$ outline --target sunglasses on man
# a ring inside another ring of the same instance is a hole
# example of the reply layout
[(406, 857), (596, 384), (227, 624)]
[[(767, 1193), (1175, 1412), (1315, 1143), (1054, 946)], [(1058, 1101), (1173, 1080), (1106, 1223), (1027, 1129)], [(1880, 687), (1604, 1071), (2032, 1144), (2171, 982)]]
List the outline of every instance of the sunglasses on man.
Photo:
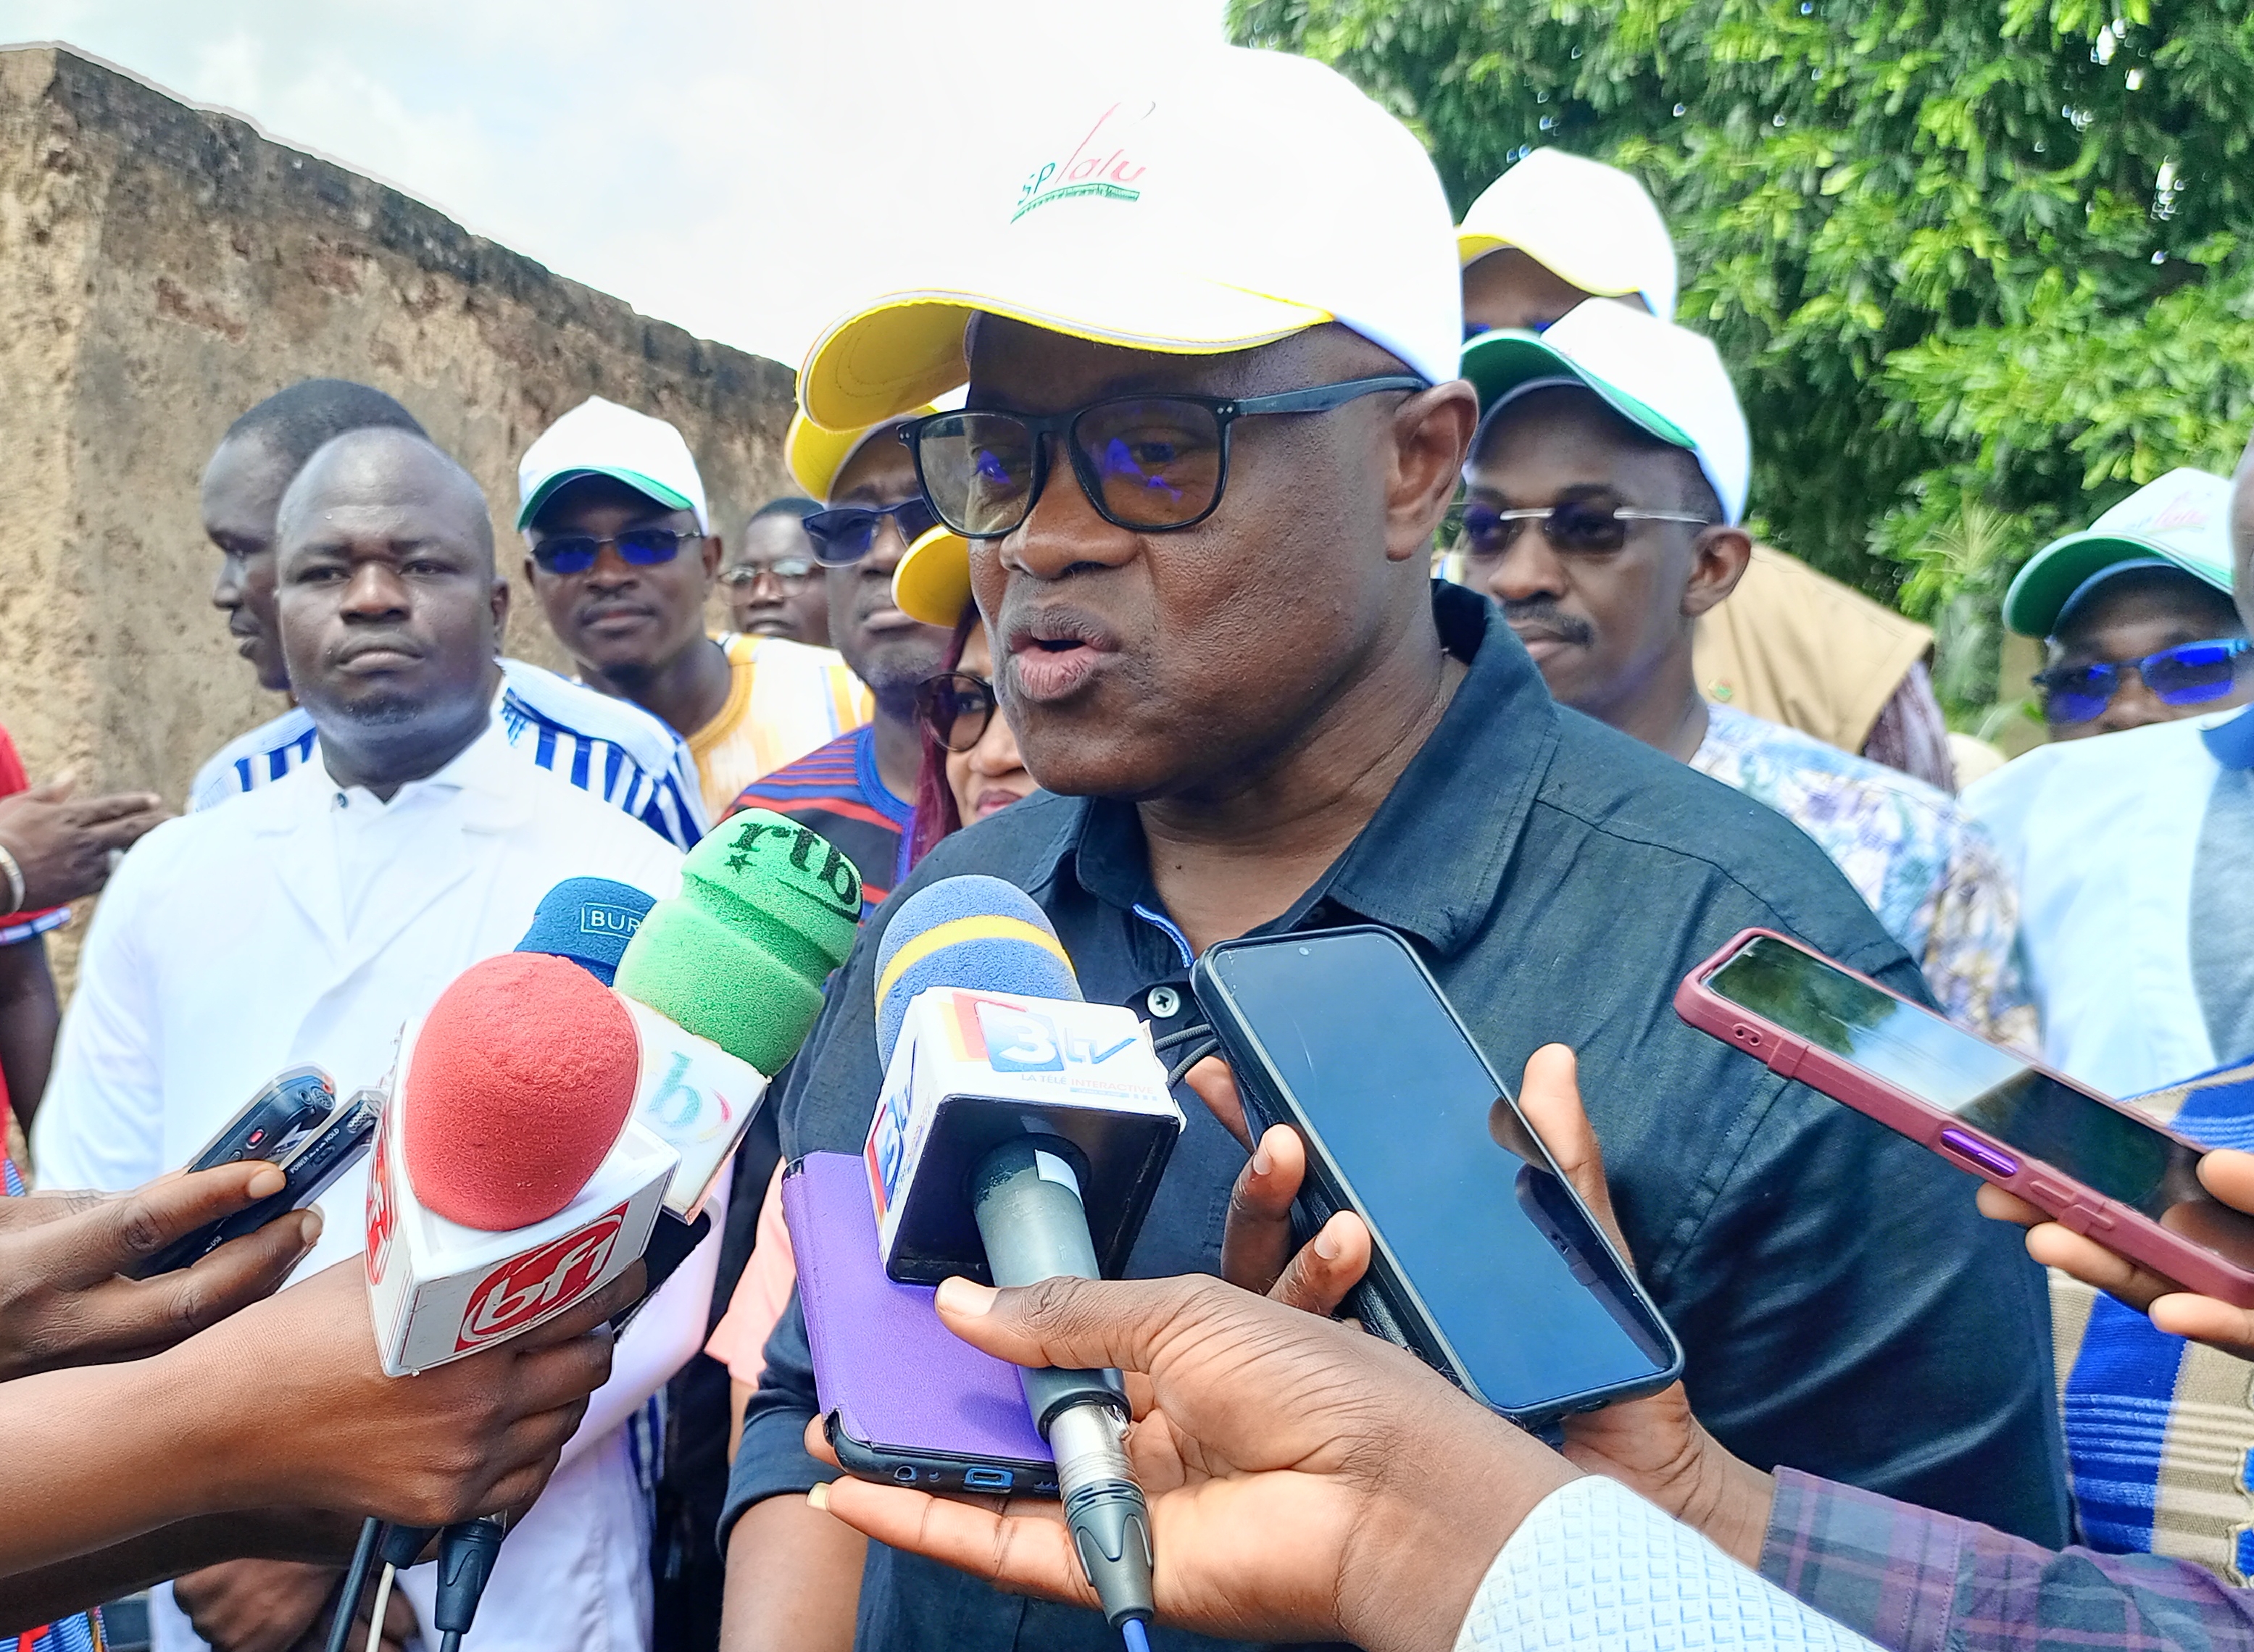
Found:
[(905, 545), (912, 545), (938, 524), (925, 499), (917, 498), (882, 509), (844, 507), (816, 512), (802, 519), (818, 561), (827, 566), (848, 566), (866, 556), (887, 518), (893, 522)]
[(1603, 505), (1593, 501), (1567, 501), (1548, 507), (1500, 509), (1474, 499), (1460, 508), (1461, 550), (1473, 561), (1493, 561), (1507, 554), (1525, 524), (1538, 522), (1551, 548), (1564, 554), (1599, 554), (1623, 549), (1632, 522), (1657, 521), (1707, 526), (1712, 519), (1696, 514)]
[(2043, 715), (2050, 723), (2065, 725), (2090, 721), (2101, 715), (2123, 687), (2127, 673), (2134, 673), (2153, 696), (2170, 707), (2206, 703), (2227, 696), (2236, 685), (2241, 660), (2254, 645), (2242, 637), (2183, 643), (2129, 661), (2093, 663), (2050, 668), (2035, 674), (2033, 681), (2041, 693)]
[(654, 527), (629, 530), (612, 536), (568, 534), (547, 536), (531, 546), (529, 554), (536, 565), (551, 575), (582, 575), (593, 568), (605, 545), (613, 547), (623, 562), (634, 567), (654, 566), (673, 561), (684, 543), (701, 540), (705, 535)]
[(1227, 482), (1231, 426), (1241, 417), (1329, 412), (1362, 397), (1390, 391), (1414, 392), (1428, 387), (1419, 377), (1391, 376), (1359, 379), (1270, 395), (1234, 399), (1187, 394), (1126, 396), (1105, 399), (1068, 412), (1043, 415), (981, 410), (944, 412), (904, 424), (898, 437), (912, 452), (926, 498), (948, 528), (967, 538), (999, 538), (1013, 532), (1026, 520), (1044, 489), (1060, 445), (1092, 506), (1108, 523), (1133, 531), (1164, 532), (1194, 527), (1216, 509)]

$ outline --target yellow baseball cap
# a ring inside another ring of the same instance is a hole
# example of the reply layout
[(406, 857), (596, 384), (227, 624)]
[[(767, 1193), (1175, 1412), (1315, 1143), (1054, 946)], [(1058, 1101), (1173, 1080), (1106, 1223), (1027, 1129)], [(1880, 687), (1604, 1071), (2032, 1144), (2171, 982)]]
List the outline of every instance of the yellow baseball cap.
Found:
[(1179, 59), (1136, 91), (1076, 108), (1040, 147), (993, 174), (988, 211), (969, 216), (951, 246), (920, 249), (914, 285), (861, 302), (816, 338), (799, 377), (800, 404), (816, 422), (856, 429), (901, 413), (966, 379), (966, 324), (982, 312), (1104, 345), (1186, 355), (1244, 351), (1332, 321), (1361, 333), (1435, 384), (1453, 378), (1461, 331), (1460, 278), (1446, 197), (1424, 150), (1402, 123), (1330, 67), (1284, 52), (1218, 47)]
[[(970, 599), (968, 542), (942, 525), (932, 528), (911, 544), (897, 565), (893, 578), (893, 600), (901, 611), (920, 622), (950, 628), (956, 624)], [(828, 502), (831, 487), (849, 460), (870, 437), (888, 433), (898, 421), (889, 418), (857, 429), (838, 430), (819, 426), (801, 412), (795, 413), (785, 439), (786, 463), (798, 485), (810, 496)], [(915, 417), (942, 410), (928, 403), (909, 410), (904, 417)], [(941, 402), (960, 405), (959, 394), (939, 397)]]

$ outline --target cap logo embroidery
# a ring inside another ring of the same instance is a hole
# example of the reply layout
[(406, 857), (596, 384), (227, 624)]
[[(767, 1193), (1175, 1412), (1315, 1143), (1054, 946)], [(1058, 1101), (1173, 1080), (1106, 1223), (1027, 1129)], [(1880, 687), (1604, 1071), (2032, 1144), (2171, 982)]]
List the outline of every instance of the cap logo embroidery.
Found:
[(1130, 202), (1140, 199), (1141, 191), (1131, 186), (1147, 169), (1130, 157), (1124, 145), (1106, 140), (1105, 130), (1120, 113), (1121, 105), (1112, 104), (1066, 159), (1044, 163), (1026, 178), (1010, 220), (1013, 223), (1038, 206), (1072, 197), (1094, 196)]

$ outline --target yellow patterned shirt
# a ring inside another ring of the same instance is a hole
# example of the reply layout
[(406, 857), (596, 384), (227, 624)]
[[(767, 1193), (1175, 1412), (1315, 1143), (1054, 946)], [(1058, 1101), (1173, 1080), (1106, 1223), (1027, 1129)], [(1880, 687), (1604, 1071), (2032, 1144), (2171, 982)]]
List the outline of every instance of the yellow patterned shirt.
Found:
[(836, 652), (779, 638), (730, 633), (714, 638), (726, 652), (733, 673), (730, 694), (718, 714), (687, 737), (709, 818), (717, 821), (746, 785), (869, 721), (873, 710), (870, 695)]

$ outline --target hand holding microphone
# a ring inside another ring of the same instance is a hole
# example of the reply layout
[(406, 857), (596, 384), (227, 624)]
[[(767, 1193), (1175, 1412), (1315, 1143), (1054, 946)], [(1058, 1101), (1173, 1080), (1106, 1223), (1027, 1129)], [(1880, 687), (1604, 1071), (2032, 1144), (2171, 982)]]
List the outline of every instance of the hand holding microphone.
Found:
[[(1183, 1124), (1145, 1029), (1130, 1011), (1085, 1004), (1068, 958), (1045, 915), (1023, 892), (997, 878), (959, 877), (935, 882), (904, 903), (890, 919), (877, 958), (877, 1032), (887, 1073), (866, 1154), (887, 1272), (905, 1284), (976, 1270), (1008, 1286), (1061, 1277), (1096, 1279), (1123, 1264)], [(1138, 1646), (1152, 1610), (1150, 1517), (1124, 1446), (1128, 1403), (1117, 1371), (1034, 1363), (1020, 1371), (1028, 1412), (1055, 1459), (1060, 1500), (1083, 1572), (1110, 1624)]]

